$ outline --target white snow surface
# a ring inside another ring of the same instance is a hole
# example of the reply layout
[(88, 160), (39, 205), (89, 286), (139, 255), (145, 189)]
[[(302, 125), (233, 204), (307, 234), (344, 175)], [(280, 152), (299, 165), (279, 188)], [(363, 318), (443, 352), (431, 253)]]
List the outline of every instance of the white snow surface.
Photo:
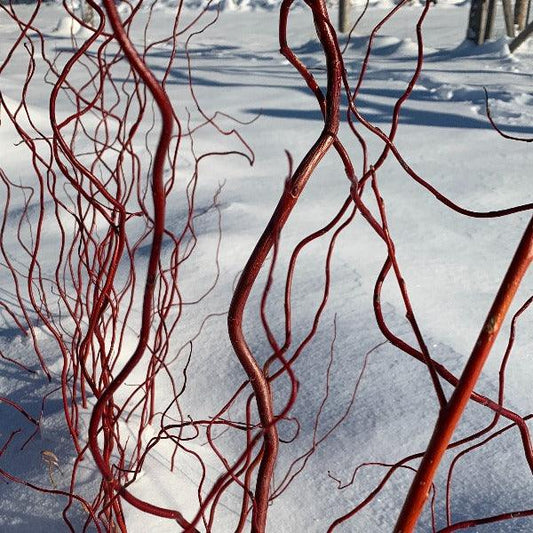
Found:
[[(331, 265), (331, 293), (317, 333), (294, 367), (301, 388), (291, 415), (299, 419), (301, 431), (294, 443), (281, 445), (277, 479), (282, 477), (293, 460), (311, 445), (317, 412), (330, 386), (317, 427), (320, 437), (347, 411), (345, 421), (318, 447), (299, 476), (269, 508), (268, 532), (276, 533), (320, 532), (366, 497), (387, 471), (380, 465), (362, 467), (353, 483), (341, 490), (333, 477), (348, 485), (355, 468), (363, 463), (392, 463), (425, 449), (439, 409), (426, 367), (386, 343), (376, 324), (372, 306), (373, 285), (386, 257), (386, 247), (360, 216), (338, 238)], [(287, 150), (297, 164), (319, 135), (323, 121), (316, 101), (297, 73), (278, 52), (278, 0), (222, 0), (219, 20), (189, 42), (193, 83), (197, 98), (209, 115), (219, 110), (248, 125), (227, 119), (223, 126), (237, 129), (256, 156), (253, 167), (234, 155), (211, 160), (199, 168), (198, 209), (207, 206), (221, 183), (220, 204), (222, 227), (219, 279), (215, 290), (183, 319), (183, 343), (195, 336), (184, 412), (197, 417), (213, 415), (245, 377), (227, 339), (225, 318), (235, 281), (277, 203), (288, 171)], [(503, 37), (479, 47), (464, 40), (469, 7), (465, 1), (443, 1), (432, 7), (423, 27), (425, 58), (422, 73), (402, 111), (396, 144), (411, 168), (446, 196), (465, 208), (487, 212), (533, 201), (531, 144), (502, 139), (490, 126), (485, 112), (485, 88), (493, 119), (507, 134), (533, 138), (533, 40), (512, 56)], [(468, 356), (530, 215), (526, 212), (495, 219), (472, 219), (451, 211), (413, 181), (391, 157), (378, 175), (398, 258), (416, 315), (432, 356), (459, 375)], [(517, 431), (512, 429), (466, 457), (458, 466), (452, 487), (453, 522), (532, 507), (533, 482)], [(412, 77), (417, 51), (415, 27), (422, 6), (417, 2), (402, 9), (377, 35), (358, 103), (361, 113), (381, 130), (388, 131), (394, 105)], [(296, 243), (331, 220), (350, 191), (340, 160), (330, 152), (316, 170), (283, 233), (267, 311), (274, 333), (282, 338), (284, 269)], [(65, 473), (73, 457), (59, 393), (48, 398), (37, 436), (21, 452), (19, 448), (32, 429), (10, 406), (0, 405), (0, 432), (2, 443), (17, 426), (24, 430), (0, 461), (0, 468), (41, 486), (50, 486), (47, 468), (40, 459), (42, 450), (53, 451)], [(68, 531), (60, 515), (66, 501), (0, 479), (0, 531), (13, 533)], [(180, 464), (180, 474), (168, 472), (168, 456), (174, 448), (163, 443), (155, 449), (134, 487), (135, 495), (193, 516), (197, 508), (195, 462)], [(329, 238), (307, 247), (296, 269), (293, 298), (293, 334), (297, 343), (308, 333), (324, 287), (324, 261)], [(50, 385), (39, 372), (34, 378), (0, 360), (0, 396), (17, 400), (38, 418), (42, 396), (58, 385), (63, 361), (52, 339), (36, 326), (54, 380)], [(506, 380), (505, 406), (524, 416), (532, 411), (533, 315), (531, 308), (520, 318)], [(391, 532), (412, 478), (412, 471), (399, 469), (369, 506), (338, 528), (337, 532)], [(214, 251), (218, 237), (217, 216), (206, 216), (197, 227), (199, 249), (181, 276), (186, 300), (192, 300), (215, 279)], [(290, 15), (289, 44), (325, 87), (324, 59), (309, 11), (300, 3)], [(393, 5), (385, 0), (371, 3), (344, 52), (348, 77), (353, 81), (359, 73), (371, 30)], [(2, 170), (16, 182), (31, 184), (32, 164), (8, 121), (1, 117), (0, 136)], [(49, 47), (65, 52), (71, 48), (71, 31), (78, 31), (56, 3), (42, 7), (40, 21)], [(37, 369), (31, 345), (0, 308), (0, 348), (3, 353)], [(383, 294), (384, 315), (395, 334), (414, 343), (396, 285), (388, 281)], [(507, 319), (476, 389), (494, 398), (497, 394), (498, 371), (510, 329)], [(259, 292), (266, 279), (263, 272), (246, 315), (246, 334), (259, 359), (270, 353), (258, 316)], [(129, 532), (178, 531), (177, 523), (145, 514), (124, 504)], [(197, 151), (243, 149), (234, 137), (226, 138), (213, 129), (203, 129), (197, 140)], [(17, 106), (23, 74), (11, 67), (0, 75), (1, 97), (7, 106)], [(465, 436), (488, 425), (492, 413), (474, 405), (468, 407), (455, 435)], [(240, 494), (234, 490), (225, 499), (214, 532), (230, 533), (240, 508)], [(49, 85), (30, 93), (31, 117), (47, 131)], [(533, 517), (476, 527), (479, 532), (525, 532), (533, 530)], [(183, 53), (170, 74), (169, 94), (176, 98), (187, 89)], [(77, 479), (87, 495), (99, 484), (97, 470), (88, 455)], [(445, 527), (445, 467), (437, 475), (436, 528)], [(0, 57), (20, 31), (0, 11)], [(54, 231), (43, 234), (43, 268), (53, 269), (56, 252)], [(533, 268), (525, 277), (511, 308), (511, 316), (533, 292)], [(359, 170), (361, 153), (343, 118), (340, 135)], [(223, 469), (216, 457), (197, 445), (209, 467), (206, 484), (212, 483)], [(2, 267), (0, 296), (16, 312), (11, 279)], [(166, 24), (177, 2), (161, 1), (152, 16)], [(159, 44), (147, 62), (155, 68), (169, 52), (169, 47)], [(168, 205), (167, 224), (180, 223), (181, 206)], [(183, 17), (191, 20), (204, 2), (189, 0)], [(431, 531), (431, 515), (426, 507), (416, 531)], [(72, 523), (81, 531), (84, 516), (82, 508), (72, 510)], [(378, 154), (383, 144), (368, 135), (370, 158)], [(282, 437), (294, 436), (293, 423), (279, 424)], [(69, 476), (56, 473), (57, 486), (67, 490)], [(353, 406), (347, 409), (369, 352)], [(135, 347), (135, 326), (123, 351)], [(32, 6), (18, 4), (16, 10), (26, 17)], [(241, 449), (221, 439), (229, 454)], [(180, 163), (186, 169), (193, 161), (184, 156)], [(362, 11), (363, 1), (353, 5), (354, 14)], [(331, 350), (333, 354), (328, 385), (326, 379)], [(161, 396), (171, 395), (161, 384)], [(88, 425), (89, 410), (81, 414)], [(200, 325), (209, 313), (217, 314)]]

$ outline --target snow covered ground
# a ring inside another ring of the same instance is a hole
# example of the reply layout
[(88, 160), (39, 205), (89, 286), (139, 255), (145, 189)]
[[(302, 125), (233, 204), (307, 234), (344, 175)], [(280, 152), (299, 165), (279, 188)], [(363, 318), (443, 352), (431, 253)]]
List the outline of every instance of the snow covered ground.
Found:
[[(317, 333), (294, 367), (301, 389), (291, 415), (298, 419), (302, 429), (293, 443), (281, 446), (277, 480), (281, 479), (297, 457), (312, 445), (315, 424), (318, 438), (346, 414), (341, 425), (318, 447), (302, 471), (270, 508), (268, 531), (279, 533), (321, 532), (365, 498), (387, 472), (385, 466), (366, 465), (349, 485), (354, 469), (363, 463), (394, 463), (425, 448), (439, 408), (425, 367), (386, 343), (375, 322), (372, 301), (373, 285), (386, 257), (385, 246), (360, 216), (338, 238), (331, 265), (331, 291)], [(277, 203), (288, 169), (286, 149), (297, 164), (319, 135), (323, 122), (317, 103), (297, 73), (279, 53), (277, 3), (226, 0), (217, 22), (189, 41), (194, 92), (207, 115), (219, 110), (249, 125), (221, 118), (224, 127), (237, 129), (256, 156), (253, 167), (236, 155), (211, 159), (199, 168), (197, 210), (207, 207), (221, 183), (219, 202), (222, 224), (218, 282), (214, 291), (182, 320), (181, 344), (200, 332), (195, 341), (183, 411), (197, 418), (213, 415), (245, 377), (227, 340), (225, 317), (236, 278)], [(425, 57), (423, 71), (403, 109), (395, 145), (416, 172), (455, 203), (472, 210), (487, 211), (533, 202), (531, 145), (503, 139), (490, 127), (485, 110), (485, 88), (493, 119), (507, 134), (533, 138), (533, 40), (510, 56), (504, 37), (479, 47), (464, 41), (469, 5), (462, 1), (443, 1), (431, 8), (423, 27)], [(471, 219), (450, 211), (410, 178), (391, 157), (378, 175), (399, 260), (419, 324), (433, 357), (458, 376), (466, 360), (530, 215), (526, 212), (496, 219)], [(515, 428), (459, 461), (452, 486), (452, 522), (532, 508), (533, 481)], [(403, 8), (377, 35), (358, 103), (362, 115), (387, 132), (394, 105), (412, 77), (417, 52), (415, 26), (422, 7), (416, 2)], [(267, 311), (272, 330), (281, 337), (284, 323), (282, 290), (286, 265), (296, 243), (331, 220), (350, 191), (340, 160), (332, 153), (319, 165), (284, 231)], [(66, 475), (54, 474), (58, 488), (67, 489), (73, 454), (64, 422), (60, 395), (56, 392), (47, 400), (38, 435), (20, 452), (32, 429), (11, 406), (0, 404), (0, 432), (2, 444), (16, 427), (24, 429), (0, 460), (0, 468), (35, 484), (51, 487), (42, 451), (52, 451)], [(60, 515), (65, 501), (0, 479), (0, 532), (68, 531)], [(168, 473), (166, 456), (173, 449), (162, 444), (151, 456), (133, 492), (159, 504), (175, 507), (191, 518), (197, 506), (194, 464), (184, 466), (186, 479)], [(306, 248), (296, 269), (293, 298), (293, 333), (296, 345), (307, 335), (323, 290), (327, 239)], [(506, 378), (505, 406), (524, 416), (532, 412), (533, 310), (522, 314)], [(412, 471), (400, 468), (371, 504), (336, 530), (346, 532), (391, 532), (412, 478)], [(197, 223), (198, 249), (181, 276), (186, 299), (193, 300), (216, 279), (214, 252), (218, 237), (218, 216), (209, 213)], [(38, 419), (42, 396), (53, 389), (40, 374), (32, 378), (6, 361), (0, 361), (0, 395), (21, 403)], [(290, 14), (289, 44), (324, 87), (324, 61), (309, 11), (300, 5)], [(371, 30), (394, 5), (386, 0), (372, 3), (344, 52), (349, 80), (358, 76)], [(1, 168), (14, 181), (29, 185), (33, 177), (27, 151), (14, 146), (18, 135), (0, 113)], [(37, 369), (30, 343), (3, 311), (0, 315), (0, 350), (7, 356)], [(50, 49), (71, 51), (69, 30), (59, 5), (43, 5), (38, 22)], [(389, 282), (383, 292), (384, 315), (394, 333), (413, 342), (397, 288)], [(476, 390), (496, 398), (498, 373), (510, 329), (507, 321)], [(253, 293), (245, 328), (250, 343), (262, 360), (270, 354), (258, 316), (259, 289)], [(236, 137), (221, 136), (215, 129), (202, 129), (195, 139), (197, 152), (245, 149)], [(177, 531), (176, 523), (147, 515), (125, 505), (129, 531)], [(0, 74), (0, 91), (5, 105), (14, 107), (20, 99), (20, 81), (25, 74), (12, 66)], [(168, 80), (168, 93), (177, 101), (187, 91), (186, 58), (181, 51)], [(488, 425), (492, 413), (472, 404), (456, 432), (463, 437)], [(241, 498), (236, 490), (228, 495), (214, 533), (233, 532)], [(31, 115), (47, 130), (49, 85), (43, 84), (30, 92)], [(62, 363), (57, 347), (44, 328), (35, 328), (57, 387)], [(525, 532), (533, 530), (533, 517), (473, 528), (480, 532)], [(0, 60), (20, 31), (0, 11)], [(78, 480), (85, 495), (98, 486), (98, 475), (89, 457), (82, 464)], [(437, 477), (436, 528), (445, 527), (445, 466)], [(3, 266), (0, 275), (0, 298), (18, 315), (9, 274)], [(42, 267), (53, 273), (55, 254), (54, 232), (44, 235)], [(533, 270), (526, 275), (510, 312), (514, 313), (533, 292)], [(340, 134), (359, 170), (361, 153), (344, 120)], [(162, 1), (153, 15), (158, 24), (166, 24), (176, 2)], [(206, 451), (207, 484), (214, 481), (222, 466)], [(159, 44), (147, 60), (156, 69), (170, 51)], [(168, 224), (180, 224), (181, 205), (169, 205)], [(367, 136), (371, 161), (383, 147), (374, 137)], [(426, 508), (417, 531), (431, 531), (430, 512)], [(280, 436), (290, 439), (296, 428), (290, 422), (280, 424)], [(201, 4), (190, 1), (183, 17), (192, 20)], [(83, 509), (72, 510), (72, 521), (81, 532)], [(229, 455), (241, 448), (221, 439)], [(19, 5), (16, 11), (27, 17), (32, 6)], [(194, 159), (183, 157), (184, 172)], [(132, 333), (125, 351), (135, 346)], [(134, 310), (132, 324), (140, 319)]]

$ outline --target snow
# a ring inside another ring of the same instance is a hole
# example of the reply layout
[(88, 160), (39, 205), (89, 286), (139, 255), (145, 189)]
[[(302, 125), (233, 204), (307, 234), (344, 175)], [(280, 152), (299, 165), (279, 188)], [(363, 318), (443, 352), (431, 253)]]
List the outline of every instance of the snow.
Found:
[[(278, 0), (222, 0), (219, 20), (188, 42), (194, 93), (208, 117), (220, 110), (219, 123), (228, 133), (236, 128), (247, 144), (206, 126), (184, 142), (177, 172), (190, 177), (195, 167), (194, 153), (240, 151), (245, 154), (214, 157), (198, 162), (196, 248), (179, 273), (183, 302), (196, 302), (212, 285), (215, 289), (194, 306), (185, 306), (168, 363), (177, 377), (187, 369), (189, 383), (180, 405), (184, 414), (200, 419), (215, 415), (245, 378), (227, 338), (225, 316), (237, 277), (277, 203), (288, 172), (287, 150), (297, 164), (320, 134), (323, 121), (316, 102), (297, 73), (278, 52)], [(268, 532), (326, 531), (331, 522), (361, 502), (387, 472), (383, 466), (425, 449), (439, 410), (426, 367), (386, 343), (375, 322), (372, 301), (374, 283), (386, 257), (385, 245), (359, 215), (337, 240), (331, 267), (331, 291), (317, 333), (293, 367), (301, 387), (291, 415), (299, 420), (300, 432), (291, 444), (282, 445), (275, 482), (280, 483), (293, 461), (312, 446), (314, 426), (319, 440), (339, 418), (343, 422), (318, 446), (300, 474), (270, 506)], [(504, 36), (479, 47), (464, 40), (469, 4), (452, 0), (432, 6), (424, 25), (425, 66), (402, 112), (396, 145), (411, 168), (458, 205), (483, 212), (533, 202), (531, 179), (533, 155), (530, 144), (505, 140), (490, 127), (485, 110), (485, 89), (494, 121), (508, 134), (533, 138), (533, 40), (511, 55)], [(459, 376), (530, 215), (526, 212), (495, 219), (472, 219), (449, 210), (410, 178), (391, 157), (379, 172), (379, 182), (402, 271), (421, 330), (433, 357)], [(0, 361), (0, 395), (20, 404), (40, 422), (38, 434), (20, 449), (35, 427), (10, 406), (0, 402), (0, 446), (17, 427), (22, 429), (0, 460), (0, 469), (37, 485), (50, 488), (49, 473), (41, 452), (53, 452), (63, 473), (53, 474), (58, 488), (66, 491), (75, 455), (65, 423), (59, 385), (63, 361), (56, 343), (41, 321), (32, 328), (54, 379), (49, 385), (39, 368), (30, 333), (19, 330), (8, 313), (0, 309), (0, 352), (37, 371), (32, 375), (6, 361)], [(515, 428), (459, 461), (452, 486), (452, 517), (456, 521), (531, 508), (532, 478)], [(412, 77), (417, 51), (415, 28), (422, 6), (416, 1), (404, 8), (377, 34), (358, 104), (361, 114), (384, 131), (389, 131), (392, 109)], [(338, 157), (329, 152), (312, 177), (281, 238), (273, 284), (267, 304), (268, 323), (279, 340), (283, 333), (283, 284), (291, 252), (301, 239), (330, 221), (348, 195), (349, 185)], [(168, 473), (172, 444), (163, 442), (148, 456), (132, 492), (158, 505), (177, 508), (190, 519), (198, 508), (197, 483), (200, 475), (197, 462), (183, 460), (176, 472)], [(0, 478), (0, 530), (18, 533), (68, 530), (60, 515), (67, 501)], [(308, 334), (323, 292), (327, 237), (305, 248), (297, 265), (293, 293), (293, 342), (296, 347)], [(399, 469), (372, 503), (336, 530), (344, 532), (391, 532), (413, 476), (411, 470)], [(531, 413), (532, 309), (521, 316), (506, 378), (505, 406), (524, 416)], [(58, 65), (89, 35), (55, 3), (41, 7), (38, 19), (49, 50), (59, 52)], [(324, 61), (309, 11), (300, 3), (292, 12), (289, 24), (289, 44), (325, 87)], [(16, 184), (31, 185), (35, 179), (31, 158), (1, 108), (2, 171)], [(352, 82), (358, 74), (372, 28), (394, 4), (381, 0), (371, 4), (345, 51), (347, 74)], [(188, 93), (184, 41), (179, 37), (176, 67), (169, 73), (168, 92), (186, 129), (188, 111), (193, 125), (202, 121)], [(267, 272), (262, 271), (247, 311), (245, 333), (253, 351), (262, 362), (271, 354), (259, 318), (259, 303)], [(18, 107), (28, 54), (19, 47), (14, 60), (0, 75), (1, 100), (8, 109)], [(395, 334), (414, 343), (397, 287), (389, 280), (382, 295), (385, 319)], [(51, 85), (35, 82), (47, 69), (40, 62), (28, 96), (29, 114), (44, 135), (50, 134), (47, 103)], [(507, 319), (476, 390), (497, 398), (498, 372), (510, 329)], [(24, 208), (24, 193), (13, 197), (4, 238), (9, 256), (22, 269), (29, 261), (16, 238), (16, 217)], [(177, 531), (177, 523), (148, 515), (124, 504), (129, 531)], [(241, 492), (234, 488), (224, 496), (213, 532), (233, 532), (241, 503)], [(40, 267), (52, 279), (58, 252), (56, 219), (43, 228)], [(467, 436), (489, 424), (492, 413), (472, 403), (455, 435)], [(224, 467), (201, 438), (189, 446), (207, 465), (205, 487), (211, 486)], [(87, 454), (77, 477), (77, 491), (89, 497), (98, 491), (99, 473)], [(184, 183), (178, 183), (167, 213), (167, 226), (180, 229), (187, 214)], [(177, 1), (159, 1), (148, 42), (158, 40), (171, 21)], [(0, 299), (23, 321), (4, 257), (0, 271)], [(533, 530), (532, 517), (473, 528), (480, 532), (524, 532)], [(139, 305), (128, 316), (121, 354), (133, 353), (140, 317)], [(0, 11), (0, 61), (20, 30)], [(445, 467), (437, 474), (436, 526), (445, 527)], [(230, 432), (216, 440), (227, 457), (235, 458), (242, 449), (243, 435)], [(533, 292), (533, 268), (525, 277), (509, 313), (510, 317)], [(344, 120), (340, 134), (360, 172), (361, 152)], [(149, 56), (149, 64), (160, 73), (171, 50), (167, 43), (160, 43)], [(145, 366), (136, 370), (116, 399), (124, 400), (147, 372)], [(161, 409), (173, 395), (169, 380), (163, 377), (157, 391)], [(144, 162), (148, 159), (143, 136), (153, 125), (147, 116), (135, 148)], [(75, 502), (68, 516), (80, 532), (87, 513)], [(191, 21), (205, 4), (200, 0), (187, 0), (183, 17)], [(367, 136), (369, 156), (373, 160), (384, 147), (375, 137)], [(122, 438), (136, 438), (136, 420), (121, 423)], [(280, 422), (280, 435), (289, 441), (296, 433), (294, 422)], [(82, 432), (87, 430), (92, 400), (80, 411)], [(278, 408), (284, 403), (289, 388), (286, 381), (276, 389)], [(426, 508), (416, 531), (431, 531), (430, 514)], [(61, 118), (71, 113), (71, 101), (60, 99), (58, 113)], [(87, 77), (81, 67), (69, 77), (79, 86)], [(149, 246), (138, 253), (140, 273), (145, 268)], [(145, 443), (158, 434), (157, 424), (142, 435)], [(131, 221), (132, 235), (142, 235), (142, 222)], [(33, 5), (15, 6), (25, 21)], [(35, 224), (37, 197), (25, 219)], [(22, 231), (26, 243), (33, 241), (29, 223)], [(162, 255), (167, 262), (172, 251), (168, 241)], [(353, 471), (364, 462), (370, 465), (361, 468), (350, 485)], [(365, 3), (357, 1), (352, 8), (358, 14)], [(208, 209), (218, 191), (217, 209)], [(217, 16), (212, 9), (203, 24)], [(96, 117), (86, 119), (96, 129)], [(50, 394), (41, 412), (41, 399)]]

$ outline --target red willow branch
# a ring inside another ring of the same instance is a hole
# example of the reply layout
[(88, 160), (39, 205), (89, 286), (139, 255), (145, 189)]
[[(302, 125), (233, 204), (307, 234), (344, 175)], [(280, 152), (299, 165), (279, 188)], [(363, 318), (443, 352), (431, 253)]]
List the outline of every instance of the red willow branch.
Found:
[(458, 383), (451, 397), (440, 413), (431, 439), (411, 486), (395, 527), (395, 533), (407, 533), (413, 531), (428, 494), (429, 488), (455, 429), (470, 398), (485, 362), (495, 341), (509, 307), (524, 275), (533, 260), (533, 217), (525, 231), (482, 328), (475, 346)]
[(493, 129), (502, 137), (509, 140), (522, 142), (529, 143), (533, 142), (533, 138), (526, 138), (514, 136), (506, 133), (497, 125), (492, 115), (490, 108), (489, 101), (489, 97), (487, 89), (484, 86), (485, 105), (485, 109), (486, 115)]
[[(101, 393), (94, 407), (89, 426), (89, 445), (96, 463), (105, 479), (126, 501), (145, 512), (168, 518), (174, 519), (185, 529), (190, 528), (190, 524), (179, 511), (163, 508), (137, 498), (125, 489), (117, 482), (110, 465), (101, 453), (98, 441), (99, 426), (104, 413), (114, 394), (141, 360), (146, 350), (151, 329), (153, 308), (153, 298), (156, 281), (165, 221), (165, 198), (163, 174), (166, 156), (171, 141), (173, 122), (173, 111), (172, 106), (164, 90), (145, 63), (138, 54), (126, 33), (113, 0), (104, 0), (104, 5), (115, 36), (131, 65), (142, 79), (152, 94), (160, 110), (162, 123), (159, 143), (155, 154), (152, 173), (152, 196), (154, 205), (153, 218), (153, 233), (143, 298), (141, 325), (138, 344), (133, 354), (118, 374)], [(114, 261), (116, 265), (120, 259), (119, 255)]]
[[(342, 74), (342, 58), (339, 51), (335, 33), (331, 25), (324, 0), (310, 0), (306, 3), (312, 11), (318, 36), (323, 47), (327, 64), (327, 89), (324, 127), (320, 136), (290, 178), (286, 182), (284, 191), (270, 220), (249, 259), (239, 279), (230, 307), (228, 317), (228, 331), (235, 353), (248, 376), (254, 392), (263, 433), (263, 442), (262, 455), (257, 476), (254, 505), (252, 515), (252, 532), (257, 533), (265, 532), (270, 487), (277, 455), (279, 441), (269, 379), (257, 362), (246, 341), (243, 331), (243, 315), (251, 290), (266, 259), (312, 173), (334, 142), (339, 128), (339, 116)], [(280, 27), (289, 14), (286, 9)], [(285, 0), (283, 5), (290, 5), (291, 0)]]

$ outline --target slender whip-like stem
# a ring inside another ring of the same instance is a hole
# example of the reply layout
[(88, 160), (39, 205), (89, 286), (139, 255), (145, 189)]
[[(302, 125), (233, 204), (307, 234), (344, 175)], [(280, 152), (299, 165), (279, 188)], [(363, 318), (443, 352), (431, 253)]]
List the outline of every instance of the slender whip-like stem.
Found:
[(533, 260), (533, 217), (525, 231), (482, 328), (476, 343), (459, 381), (450, 399), (439, 415), (430, 441), (410, 488), (394, 530), (395, 533), (408, 533), (413, 531), (428, 495), (432, 481), (457, 425), (469, 400), (500, 329), (506, 314), (524, 275)]

